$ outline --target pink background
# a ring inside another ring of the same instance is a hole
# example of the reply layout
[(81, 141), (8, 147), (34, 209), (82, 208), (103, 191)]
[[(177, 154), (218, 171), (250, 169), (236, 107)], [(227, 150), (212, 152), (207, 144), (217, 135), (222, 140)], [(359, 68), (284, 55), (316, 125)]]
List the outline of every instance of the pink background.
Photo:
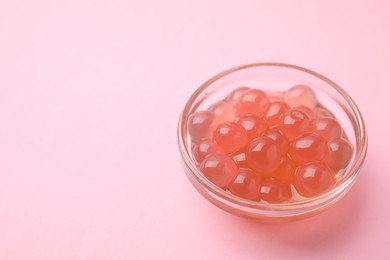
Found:
[[(105, 0), (34, 1), (0, 0), (0, 259), (318, 259), (383, 259), (390, 254), (390, 189), (389, 142), (386, 137), (390, 130), (388, 119), (390, 87), (390, 3), (386, 1), (196, 1), (185, 0), (145, 1)], [(361, 108), (369, 130), (369, 153), (359, 179), (351, 192), (337, 205), (321, 215), (302, 221), (277, 225), (266, 225), (229, 215), (204, 200), (190, 184), (181, 168), (176, 141), (176, 127), (179, 114), (187, 99), (197, 86), (216, 73), (233, 66), (260, 61), (275, 61), (291, 63), (310, 68), (331, 78), (347, 90)]]

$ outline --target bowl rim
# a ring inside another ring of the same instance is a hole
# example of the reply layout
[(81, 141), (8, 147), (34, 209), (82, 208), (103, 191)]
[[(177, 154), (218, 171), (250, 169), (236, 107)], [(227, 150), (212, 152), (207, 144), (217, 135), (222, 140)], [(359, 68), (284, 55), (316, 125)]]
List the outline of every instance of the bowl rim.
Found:
[[(177, 130), (177, 138), (182, 161), (196, 181), (210, 192), (219, 197), (242, 208), (243, 207), (260, 210), (266, 215), (267, 211), (292, 211), (306, 207), (311, 211), (315, 210), (318, 206), (324, 207), (338, 199), (340, 195), (344, 194), (346, 189), (350, 188), (356, 179), (364, 162), (366, 156), (368, 144), (368, 135), (363, 117), (359, 109), (353, 100), (346, 91), (334, 82), (321, 74), (309, 69), (299, 66), (285, 63), (273, 62), (260, 62), (247, 64), (230, 68), (219, 73), (209, 79), (198, 87), (186, 102), (185, 106), (180, 115)], [(194, 101), (203, 91), (213, 83), (226, 76), (242, 70), (253, 68), (254, 67), (274, 67), (285, 68), (295, 70), (309, 74), (323, 81), (336, 90), (345, 100), (351, 109), (359, 131), (356, 135), (357, 137), (356, 147), (354, 151), (355, 159), (349, 169), (352, 174), (338, 185), (330, 190), (317, 196), (299, 201), (273, 204), (262, 201), (253, 201), (240, 198), (229, 193), (210, 182), (197, 168), (191, 159), (190, 154), (185, 144), (185, 133), (187, 130), (187, 119), (191, 112), (191, 108), (195, 105)]]

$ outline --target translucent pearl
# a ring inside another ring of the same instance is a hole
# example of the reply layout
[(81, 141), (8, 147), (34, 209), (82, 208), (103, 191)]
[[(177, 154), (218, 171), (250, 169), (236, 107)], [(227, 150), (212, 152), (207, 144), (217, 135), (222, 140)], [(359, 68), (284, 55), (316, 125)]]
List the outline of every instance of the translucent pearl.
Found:
[(245, 115), (261, 116), (265, 113), (268, 107), (270, 102), (267, 96), (263, 91), (255, 89), (250, 89), (245, 92), (241, 95), (239, 100), (237, 104), (237, 112), (238, 116), (247, 116)]
[(212, 105), (208, 108), (208, 110), (216, 114), (216, 119), (220, 122), (232, 121), (231, 122), (235, 121), (236, 117), (236, 107), (231, 104), (227, 102), (223, 101), (220, 101)]
[(285, 97), (286, 103), (290, 105), (290, 107), (303, 106), (305, 106), (311, 109), (313, 109), (317, 104), (317, 98), (315, 92), (309, 87), (305, 85), (296, 85), (288, 90), (285, 95)]
[(239, 197), (246, 199), (253, 200), (259, 197), (259, 185), (260, 187), (259, 179), (254, 173), (254, 172), (248, 169), (239, 169), (237, 175), (233, 181), (228, 188), (229, 191), (233, 194)]
[(325, 164), (317, 162), (318, 163), (312, 163), (308, 164), (298, 167), (294, 183), (295, 188), (297, 192), (301, 195), (305, 197), (312, 197), (320, 194), (332, 188), (335, 182), (334, 176), (334, 172), (329, 168)]
[(248, 157), (248, 149), (249, 148), (245, 147), (244, 148), (232, 154), (231, 157), (235, 162), (238, 167), (241, 168), (250, 168), (251, 166)]
[(200, 142), (195, 144), (192, 150), (193, 158), (194, 156), (195, 161), (199, 164), (204, 160), (207, 155), (212, 154), (223, 154), (224, 150), (216, 144), (214, 140), (210, 139), (205, 139)]
[(283, 115), (279, 121), (278, 127), (282, 134), (288, 138), (286, 139), (292, 140), (306, 133), (310, 132), (310, 119), (305, 113), (298, 109), (294, 109), (291, 109)]
[(267, 124), (262, 118), (253, 116), (244, 116), (246, 117), (241, 117), (238, 122), (245, 130), (250, 140), (254, 139), (254, 138), (262, 136), (266, 131), (268, 129), (268, 125)]
[(243, 93), (250, 89), (249, 87), (239, 87), (234, 90), (227, 96), (226, 101), (232, 104), (237, 104), (240, 98)]
[(260, 195), (261, 199), (270, 203), (280, 203), (288, 201), (292, 196), (291, 190), (288, 185), (284, 183), (277, 180), (271, 179), (267, 179), (262, 182), (260, 188)]
[(251, 168), (255, 171), (261, 173), (267, 173), (276, 170), (280, 163), (281, 157), (277, 144), (273, 140), (268, 137), (260, 137), (251, 141), (249, 146), (248, 155), (250, 162)]
[(235, 152), (246, 146), (248, 143), (248, 137), (246, 132), (244, 128), (240, 125), (236, 123), (230, 122), (221, 123), (217, 128), (214, 133), (214, 138), (216, 142), (227, 154)]
[(327, 118), (321, 118), (314, 120), (311, 122), (312, 128), (313, 133), (320, 135), (323, 139), (328, 141), (333, 139), (340, 138), (342, 135), (342, 129), (339, 123), (333, 118), (325, 117)]
[(211, 154), (206, 157), (203, 161), (199, 167), (199, 169), (207, 179), (217, 186), (224, 189), (233, 181), (237, 174), (238, 169), (235, 163), (229, 156), (221, 154)]
[(317, 135), (311, 134), (305, 134), (292, 142), (290, 148), (289, 153), (293, 161), (298, 165), (302, 165), (311, 162), (317, 162), (322, 161), (325, 155), (327, 150), (327, 146), (323, 139)]
[(190, 115), (188, 121), (188, 128), (189, 134), (192, 140), (196, 142), (201, 140), (202, 139), (211, 137), (217, 125), (217, 121), (215, 119), (215, 114), (209, 111), (199, 111)]
[(266, 113), (264, 117), (267, 123), (270, 127), (276, 126), (278, 123), (280, 118), (283, 114), (289, 110), (289, 106), (286, 103), (282, 102), (272, 102), (268, 108)]
[(353, 147), (351, 143), (347, 140), (343, 138), (339, 138), (328, 142), (328, 149), (327, 154), (325, 158), (325, 161), (328, 166), (336, 172), (346, 167), (352, 158), (353, 154)]

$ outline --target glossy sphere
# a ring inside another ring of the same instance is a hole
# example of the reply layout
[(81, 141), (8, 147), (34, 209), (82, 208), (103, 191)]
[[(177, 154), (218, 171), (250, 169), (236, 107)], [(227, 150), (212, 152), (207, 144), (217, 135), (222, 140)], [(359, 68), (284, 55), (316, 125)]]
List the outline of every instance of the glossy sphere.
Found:
[(288, 90), (285, 95), (285, 99), (287, 104), (288, 104), (292, 107), (301, 106), (305, 106), (309, 108), (309, 109), (313, 109), (317, 104), (317, 98), (315, 92), (309, 87), (305, 85), (296, 85)]
[(328, 118), (322, 118), (314, 120), (311, 122), (312, 128), (313, 133), (320, 135), (324, 140), (328, 141), (334, 139), (340, 138), (342, 134), (342, 129), (338, 122), (333, 118), (332, 118), (326, 117)]
[(308, 116), (304, 113), (298, 109), (291, 109), (283, 115), (279, 121), (278, 127), (281, 132), (287, 139), (292, 140), (306, 133), (310, 132), (310, 120)]
[(287, 184), (291, 184), (294, 180), (295, 178), (295, 174), (297, 167), (295, 163), (287, 156), (282, 156), (280, 166), (273, 172), (268, 176), (271, 177), (277, 180)]
[(250, 163), (248, 159), (248, 148), (246, 147), (232, 154), (231, 157), (235, 162), (238, 167), (243, 168), (249, 168), (251, 167)]
[(250, 89), (249, 87), (239, 87), (234, 90), (227, 96), (226, 101), (232, 104), (237, 104), (242, 94)]
[(301, 195), (305, 197), (312, 197), (320, 194), (328, 190), (333, 186), (335, 181), (334, 176), (334, 172), (329, 169), (325, 164), (321, 163), (311, 163), (306, 165), (302, 166), (297, 169), (294, 185), (297, 192)]
[(236, 123), (230, 122), (221, 123), (217, 128), (214, 133), (214, 138), (217, 144), (227, 153), (232, 153), (237, 151), (246, 146), (248, 142), (248, 137), (246, 132), (244, 128), (240, 125)]
[(263, 91), (255, 89), (250, 89), (245, 92), (241, 95), (239, 100), (237, 104), (237, 112), (238, 116), (244, 116), (248, 115), (259, 116), (263, 115), (266, 111), (269, 105), (269, 100), (267, 96)]
[(220, 122), (231, 121), (231, 122), (235, 121), (236, 117), (236, 111), (235, 106), (232, 105), (232, 104), (225, 101), (220, 101), (212, 105), (208, 108), (208, 110), (216, 114), (216, 119)]
[(251, 170), (247, 169), (239, 169), (235, 178), (228, 188), (229, 191), (233, 194), (239, 197), (246, 199), (253, 200), (259, 197), (259, 187), (260, 185), (259, 180), (256, 176)]
[(283, 114), (289, 110), (289, 106), (286, 103), (282, 102), (272, 102), (268, 108), (266, 113), (264, 117), (267, 123), (270, 127), (275, 126), (278, 124), (280, 118)]
[(328, 144), (328, 149), (327, 154), (325, 158), (325, 161), (330, 168), (337, 172), (338, 170), (342, 169), (347, 166), (351, 159), (353, 155), (353, 148), (350, 142), (342, 138), (341, 138), (330, 141)]
[(289, 153), (294, 162), (298, 165), (302, 165), (311, 162), (317, 162), (321, 161), (324, 157), (326, 153), (327, 149), (327, 145), (322, 138), (316, 135), (312, 134), (305, 134), (292, 142), (290, 148)]
[(233, 160), (229, 156), (220, 154), (211, 154), (206, 157), (199, 167), (199, 169), (204, 175), (207, 179), (217, 186), (221, 188), (225, 188), (233, 181), (236, 176), (238, 168)]
[(261, 118), (260, 117), (250, 116), (244, 116), (246, 117), (241, 117), (238, 122), (245, 130), (247, 133), (249, 140), (262, 136), (266, 131), (268, 127), (267, 123)]
[(215, 114), (209, 111), (199, 111), (190, 115), (188, 121), (188, 128), (190, 136), (193, 141), (198, 141), (205, 138), (211, 137), (215, 129), (217, 124), (215, 120)]
[(251, 168), (255, 171), (261, 173), (268, 173), (274, 171), (280, 165), (281, 156), (278, 150), (277, 144), (273, 140), (268, 137), (260, 137), (255, 139), (250, 143), (248, 151), (248, 158), (250, 162)]
[(289, 149), (290, 144), (286, 137), (276, 128), (271, 128), (265, 133), (265, 137), (266, 136), (273, 140), (276, 144), (278, 148), (280, 154), (283, 155), (287, 153)]
[(292, 194), (289, 186), (279, 181), (272, 179), (267, 179), (262, 182), (260, 188), (260, 193), (261, 199), (270, 203), (280, 203), (288, 201), (292, 196)]
[(223, 154), (224, 150), (216, 144), (214, 140), (210, 139), (205, 139), (200, 142), (195, 144), (192, 150), (192, 153), (196, 162), (199, 164), (204, 160), (207, 155), (212, 154)]

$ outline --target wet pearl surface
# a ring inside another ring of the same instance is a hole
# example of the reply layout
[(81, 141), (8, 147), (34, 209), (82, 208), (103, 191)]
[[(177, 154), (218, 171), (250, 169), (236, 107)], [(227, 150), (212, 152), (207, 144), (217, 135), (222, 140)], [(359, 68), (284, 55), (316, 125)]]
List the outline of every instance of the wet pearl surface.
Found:
[(250, 89), (243, 93), (238, 101), (237, 106), (237, 112), (238, 116), (245, 116), (249, 115), (256, 116), (261, 116), (265, 113), (269, 106), (270, 102), (267, 96), (263, 91), (255, 89)]

